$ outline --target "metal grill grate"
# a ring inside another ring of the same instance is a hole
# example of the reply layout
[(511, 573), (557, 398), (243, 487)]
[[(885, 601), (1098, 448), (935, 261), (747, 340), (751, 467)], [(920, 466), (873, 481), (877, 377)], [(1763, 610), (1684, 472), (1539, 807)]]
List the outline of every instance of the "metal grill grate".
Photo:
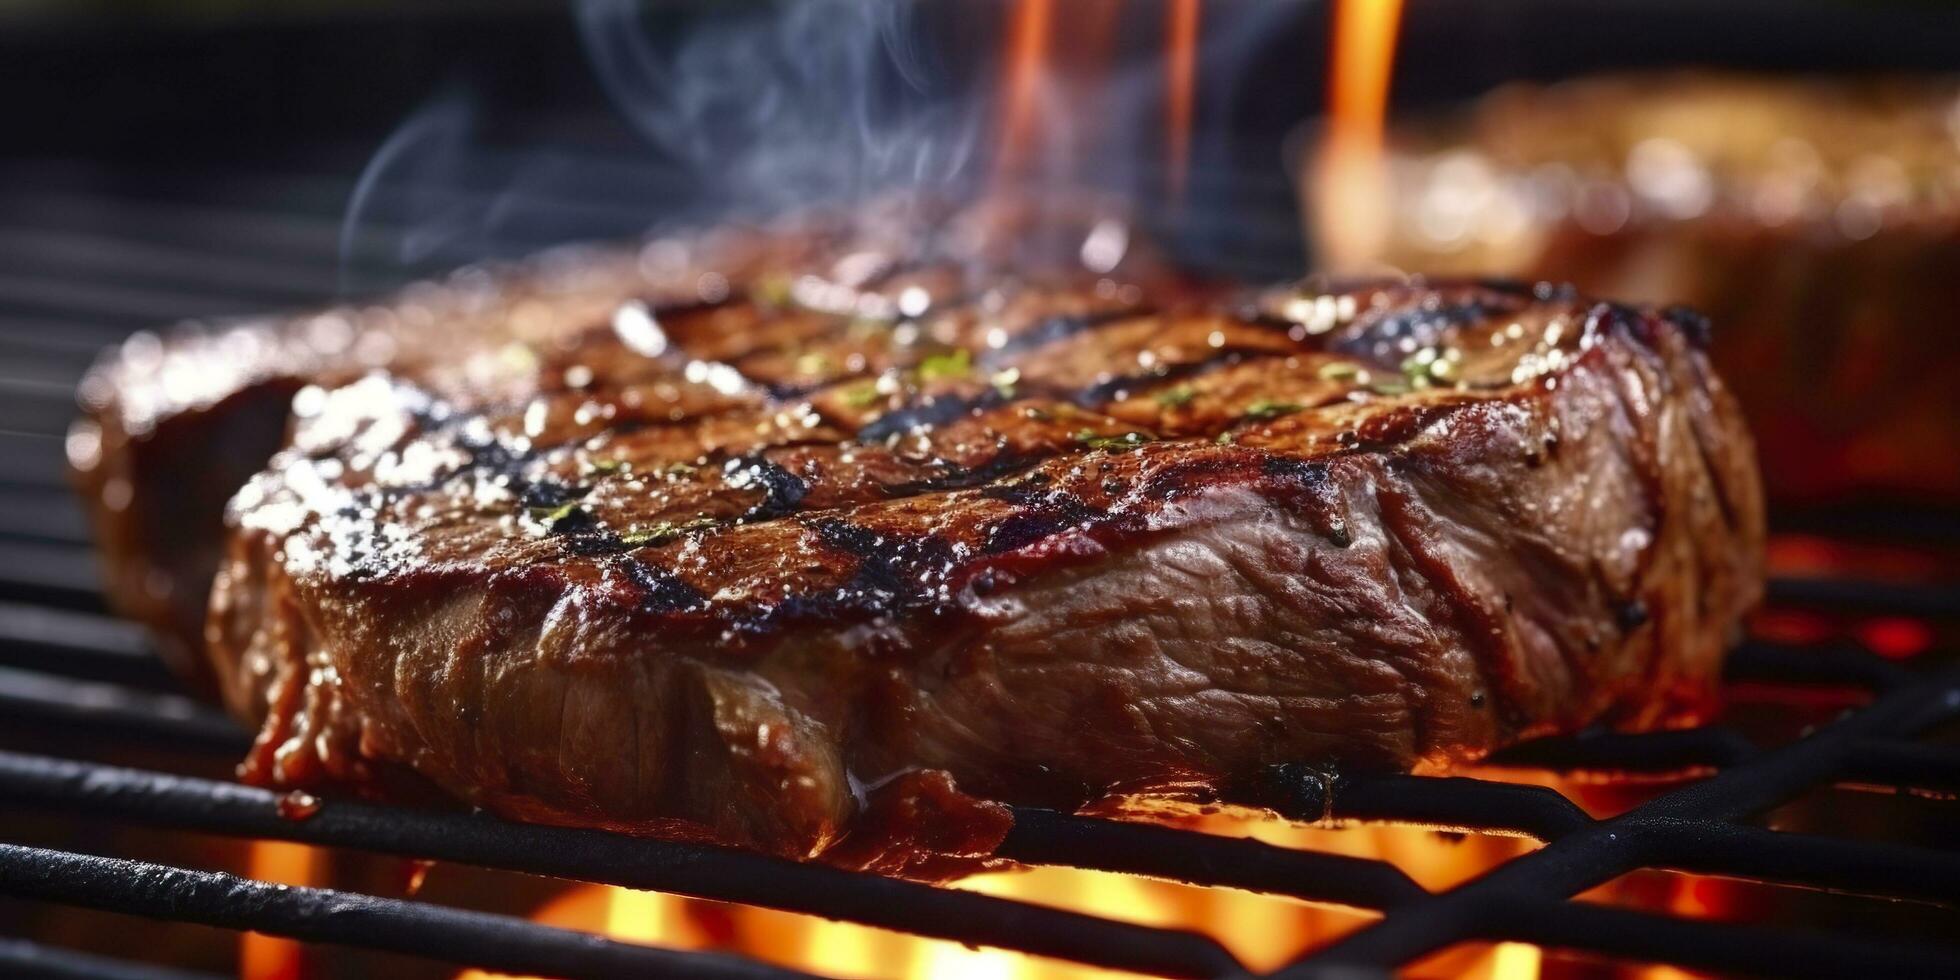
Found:
[[(1655, 868), (1960, 907), (1960, 855), (1931, 848), (1765, 830), (1750, 819), (1812, 789), (1847, 783), (1938, 796), (1960, 792), (1960, 752), (1921, 739), (1931, 728), (1960, 719), (1960, 672), (1918, 673), (1858, 650), (1797, 647), (1756, 640), (1730, 659), (1730, 681), (1860, 690), (1871, 702), (1804, 736), (1766, 749), (1728, 728), (1554, 739), (1513, 748), (1498, 763), (1558, 773), (1711, 773), (1602, 821), (1550, 788), (1466, 778), (1380, 777), (1331, 782), (1304, 767), (1265, 787), (1257, 801), (1291, 818), (1378, 821), (1534, 837), (1545, 845), (1457, 888), (1432, 893), (1388, 862), (1024, 808), (1002, 852), (1021, 862), (1130, 873), (1382, 912), (1380, 920), (1280, 971), (1287, 977), (1385, 973), (1460, 942), (1519, 941), (1586, 953), (1757, 975), (1960, 974), (1960, 945), (1920, 945), (1804, 925), (1695, 920), (1574, 901), (1571, 897), (1636, 869)], [(321, 232), (339, 198), (317, 181), (296, 181), (285, 195), (261, 182), (215, 201), (155, 192), (122, 201), (75, 189), (21, 192), (32, 181), (0, 180), (1, 251), (27, 272), (0, 274), (0, 570), (0, 727), (151, 746), (222, 761), (238, 757), (246, 737), (229, 719), (173, 692), (133, 629), (103, 617), (81, 523), (61, 484), (61, 438), (73, 383), (97, 344), (174, 315), (239, 311), (326, 295), (339, 235)], [(226, 782), (15, 751), (0, 751), (0, 800), (13, 807), (171, 830), (286, 841), (448, 862), (763, 906), (1099, 966), (1169, 976), (1241, 975), (1244, 966), (1211, 937), (701, 846), (347, 801), (329, 801), (305, 821), (281, 818), (275, 794)], [(734, 956), (658, 949), (425, 902), (252, 882), (231, 875), (0, 843), (0, 894), (453, 961), (491, 970), (569, 975), (786, 976), (791, 972)], [(1776, 583), (1773, 600), (1784, 605), (1894, 616), (1960, 617), (1960, 589), (1812, 579)], [(0, 940), (0, 970), (55, 976), (185, 977), (189, 974)], [(1917, 513), (1892, 526), (1953, 540), (1956, 518)], [(267, 202), (316, 201), (314, 213)]]

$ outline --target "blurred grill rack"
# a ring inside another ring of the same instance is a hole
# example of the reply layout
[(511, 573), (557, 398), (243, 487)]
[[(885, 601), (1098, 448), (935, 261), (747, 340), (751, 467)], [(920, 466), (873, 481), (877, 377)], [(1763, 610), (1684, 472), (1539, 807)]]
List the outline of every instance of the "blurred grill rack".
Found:
[[(1730, 681), (1857, 689), (1872, 701), (1788, 745), (1762, 748), (1727, 728), (1542, 740), (1506, 752), (1502, 764), (1562, 773), (1711, 773), (1604, 821), (1549, 788), (1466, 778), (1384, 777), (1330, 781), (1306, 769), (1284, 774), (1258, 801), (1291, 818), (1378, 821), (1534, 837), (1546, 845), (1458, 888), (1432, 893), (1387, 862), (1024, 808), (1001, 854), (1024, 862), (1123, 872), (1382, 912), (1380, 920), (1280, 971), (1297, 977), (1383, 974), (1460, 942), (1507, 941), (1711, 970), (1774, 975), (1960, 974), (1960, 946), (1912, 945), (1826, 929), (1681, 918), (1571, 900), (1571, 896), (1641, 867), (1960, 907), (1960, 855), (1931, 848), (1770, 831), (1748, 820), (1812, 788), (1851, 783), (1942, 797), (1960, 793), (1960, 751), (1920, 739), (1930, 728), (1960, 719), (1960, 672), (1918, 673), (1858, 650), (1824, 650), (1751, 641), (1730, 659)], [(82, 523), (62, 481), (62, 440), (76, 378), (99, 345), (179, 316), (240, 313), (327, 298), (342, 236), (335, 215), (349, 188), (321, 179), (238, 181), (214, 204), (207, 188), (109, 197), (88, 186), (0, 180), (0, 476), (0, 729), (148, 744), (229, 760), (242, 752), (247, 736), (214, 710), (175, 693), (134, 629), (104, 617)], [(1229, 976), (1247, 971), (1220, 943), (1203, 936), (708, 847), (334, 799), (305, 820), (282, 818), (276, 794), (220, 781), (25, 752), (0, 751), (0, 803), (13, 807), (171, 830), (312, 844), (625, 886), (787, 910), (1117, 969), (1172, 976)], [(255, 882), (224, 874), (0, 842), (0, 894), (440, 959), (491, 970), (573, 976), (662, 975), (754, 977), (796, 974), (737, 956), (658, 949), (432, 903)], [(1808, 579), (1775, 583), (1772, 600), (1785, 606), (1960, 619), (1960, 589)], [(188, 973), (0, 939), (0, 970), (51, 976), (185, 977)], [(1955, 538), (1954, 516), (1915, 514), (1903, 534)]]

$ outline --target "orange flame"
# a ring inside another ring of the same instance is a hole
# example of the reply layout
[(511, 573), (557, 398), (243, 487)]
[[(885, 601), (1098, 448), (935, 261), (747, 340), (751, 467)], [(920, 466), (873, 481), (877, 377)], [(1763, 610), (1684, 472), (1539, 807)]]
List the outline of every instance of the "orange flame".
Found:
[(1182, 204), (1188, 179), (1200, 17), (1200, 0), (1171, 0), (1167, 10), (1166, 82), (1167, 182), (1173, 203)]
[(1003, 58), (1003, 94), (1001, 110), (999, 155), (995, 163), (1001, 176), (1012, 177), (1024, 174), (1036, 137), (1040, 92), (1047, 59), (1052, 15), (1051, 0), (1018, 0), (1009, 25), (1006, 51)]
[(1324, 262), (1334, 268), (1351, 267), (1379, 253), (1386, 238), (1390, 206), (1384, 142), (1385, 120), (1402, 0), (1338, 0), (1335, 17), (1330, 88), (1328, 129), (1317, 166), (1315, 219), (1320, 225), (1316, 239), (1326, 251)]
[[(249, 932), (240, 935), (239, 976), (244, 980), (297, 980), (303, 969), (303, 945), (295, 940)], [(247, 876), (262, 881), (298, 886), (314, 885), (316, 865), (314, 849), (303, 845), (280, 841), (257, 841), (250, 846)]]
[[(1126, 974), (790, 913), (600, 886), (577, 886), (541, 908), (533, 917), (544, 924), (604, 933), (618, 939), (682, 949), (731, 951), (788, 967), (829, 975), (896, 978), (981, 977), (1008, 980), (1102, 980)], [(1215, 937), (1253, 970), (1266, 972), (1373, 921), (1374, 913), (1220, 888), (1202, 888), (1118, 874), (1047, 867), (1025, 871), (982, 874), (951, 887), (1151, 926), (1195, 930)], [(1230, 835), (1248, 835), (1278, 845), (1381, 859), (1393, 863), (1431, 889), (1449, 888), (1537, 845), (1518, 838), (1475, 836), (1460, 840), (1410, 827), (1313, 828), (1221, 816), (1206, 818), (1195, 829)], [(1436, 975), (1476, 977), (1485, 980), (1536, 980), (1540, 950), (1525, 944), (1503, 943), (1491, 947), (1447, 951), (1424, 963)], [(492, 975), (469, 970), (458, 980), (492, 980)]]

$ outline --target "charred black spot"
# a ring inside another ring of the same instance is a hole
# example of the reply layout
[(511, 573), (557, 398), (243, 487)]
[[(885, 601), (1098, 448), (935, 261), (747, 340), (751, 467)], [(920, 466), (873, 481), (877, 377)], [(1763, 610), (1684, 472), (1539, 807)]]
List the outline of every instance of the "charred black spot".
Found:
[(1302, 763), (1282, 763), (1264, 767), (1253, 774), (1226, 781), (1222, 794), (1231, 802), (1270, 810), (1289, 820), (1315, 822), (1327, 819), (1331, 813), (1339, 781), (1335, 773)]
[(1576, 299), (1579, 294), (1575, 285), (1565, 282), (1556, 282), (1542, 281), (1535, 284), (1532, 290), (1532, 295), (1540, 302), (1569, 301)]
[(1661, 316), (1680, 330), (1685, 337), (1698, 349), (1707, 349), (1712, 339), (1712, 325), (1708, 317), (1693, 308), (1681, 305), (1672, 305), (1661, 311)]
[(1603, 301), (1595, 304), (1588, 310), (1586, 328), (1590, 332), (1601, 334), (1612, 332), (1648, 344), (1653, 340), (1651, 325), (1639, 310), (1623, 304)]
[(1345, 338), (1333, 346), (1336, 350), (1365, 357), (1381, 359), (1407, 341), (1417, 347), (1433, 346), (1442, 340), (1446, 332), (1458, 327), (1481, 321), (1491, 314), (1491, 307), (1480, 299), (1448, 304), (1426, 302), (1414, 308), (1389, 313), (1370, 323), (1359, 333)]
[(1091, 507), (1072, 494), (1055, 492), (1024, 501), (1015, 501), (1024, 509), (998, 522), (989, 530), (983, 550), (990, 555), (1013, 551), (1088, 522), (1101, 512)]
[(577, 532), (565, 534), (560, 546), (563, 552), (569, 556), (588, 557), (598, 557), (623, 553), (632, 550), (632, 546), (611, 531), (594, 527), (580, 528)]
[(1303, 488), (1317, 488), (1324, 485), (1328, 478), (1328, 468), (1324, 463), (1301, 460), (1293, 457), (1274, 455), (1261, 460), (1261, 471), (1265, 476), (1294, 482)]
[(1027, 464), (1027, 460), (1017, 454), (1001, 453), (979, 466), (966, 467), (943, 461), (936, 464), (937, 474), (929, 478), (884, 486), (883, 490), (888, 496), (901, 497), (947, 490), (968, 488), (990, 483), (1012, 473)]
[(996, 483), (983, 488), (979, 492), (982, 497), (999, 500), (1018, 505), (1035, 505), (1042, 502), (1053, 480), (1044, 473), (1030, 473), (1013, 483)]
[(999, 360), (1001, 356), (1038, 348), (1076, 335), (1096, 327), (1119, 320), (1150, 314), (1151, 309), (1143, 307), (1137, 307), (1086, 314), (1062, 314), (1051, 316), (1008, 338), (1002, 346), (987, 357), (990, 362)]
[(463, 469), (491, 475), (516, 478), (521, 467), (530, 462), (534, 455), (530, 450), (519, 451), (494, 437), (479, 439), (465, 437), (458, 440), (458, 445), (469, 457)]
[(707, 606), (707, 597), (670, 570), (647, 564), (629, 557), (622, 557), (614, 564), (639, 591), (636, 607), (647, 614), (662, 615), (697, 611)]
[(877, 442), (924, 428), (943, 425), (967, 415), (1001, 404), (1004, 400), (998, 390), (990, 390), (984, 394), (970, 398), (947, 396), (933, 396), (886, 413), (866, 424), (856, 434), (857, 440), (864, 443)]
[(807, 481), (767, 458), (757, 455), (729, 462), (726, 473), (730, 480), (743, 479), (748, 486), (760, 488), (764, 494), (763, 499), (743, 514), (740, 520), (750, 522), (775, 519), (795, 512), (809, 492)]
[(1507, 277), (1482, 277), (1473, 281), (1480, 288), (1502, 295), (1519, 298), (1531, 298), (1536, 296), (1536, 290), (1545, 285)]
[(836, 587), (788, 596), (765, 613), (730, 624), (737, 631), (758, 635), (787, 622), (828, 621), (909, 613), (933, 614), (951, 608), (952, 597), (945, 580), (955, 563), (954, 548), (947, 542), (931, 535), (888, 535), (837, 518), (820, 518), (806, 523), (826, 547), (856, 559), (856, 568), (848, 581)]
[(1198, 361), (1164, 365), (1149, 371), (1115, 376), (1081, 389), (1068, 397), (1079, 406), (1092, 407), (1107, 403), (1121, 393), (1188, 379), (1209, 372), (1215, 368), (1236, 364), (1246, 359), (1248, 351), (1228, 347), (1219, 350), (1214, 355)]
[(1349, 547), (1354, 541), (1344, 518), (1336, 515), (1330, 517), (1327, 523), (1326, 534), (1331, 543), (1341, 548)]
[(1650, 615), (1645, 603), (1637, 599), (1620, 603), (1615, 610), (1615, 620), (1623, 632), (1631, 632), (1649, 621)]
[(546, 509), (557, 508), (582, 498), (590, 491), (589, 487), (572, 485), (559, 480), (549, 478), (525, 484), (518, 493), (519, 506), (529, 509)]
[(826, 546), (857, 558), (858, 566), (851, 582), (844, 586), (840, 599), (870, 599), (881, 605), (905, 604), (907, 597), (930, 589), (931, 583), (945, 574), (953, 560), (952, 548), (944, 540), (928, 535), (921, 536), (882, 534), (841, 519), (827, 518), (809, 524)]

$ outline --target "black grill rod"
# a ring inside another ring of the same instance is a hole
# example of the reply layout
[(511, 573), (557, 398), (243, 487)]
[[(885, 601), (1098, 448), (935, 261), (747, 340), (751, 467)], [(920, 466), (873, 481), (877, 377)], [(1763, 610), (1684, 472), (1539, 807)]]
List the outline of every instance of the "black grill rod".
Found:
[(1750, 682), (1754, 683), (1857, 688), (1875, 692), (1886, 691), (1915, 681), (1918, 677), (1907, 668), (1850, 645), (1795, 646), (1747, 639), (1730, 653), (1724, 664), (1724, 680), (1728, 683)]
[(1424, 825), (1441, 830), (1518, 835), (1545, 841), (1560, 839), (1594, 825), (1593, 819), (1582, 809), (1549, 787), (1501, 782), (1465, 777), (1430, 777), (1406, 775), (1356, 777), (1335, 784), (1328, 812), (1333, 818)]
[(100, 572), (93, 554), (82, 544), (33, 542), (0, 538), (0, 600), (28, 602), (66, 610), (98, 612), (104, 608)]
[(1960, 905), (1960, 855), (1918, 847), (1772, 831), (1751, 825), (1654, 819), (1637, 826), (1649, 864), (1685, 872), (1762, 881), (1891, 899), (1908, 899), (1949, 906)]
[(219, 974), (190, 971), (98, 956), (17, 939), (0, 938), (0, 974), (16, 980), (230, 980)]
[(1255, 840), (1227, 838), (1157, 826), (1070, 815), (1048, 810), (1014, 807), (1015, 823), (996, 855), (1025, 863), (1128, 873), (1206, 886), (1225, 886), (1371, 910), (1391, 909), (1426, 897), (1429, 893), (1395, 866), (1382, 861), (1279, 847)]
[(1715, 726), (1686, 729), (1670, 729), (1638, 733), (1600, 731), (1571, 736), (1540, 738), (1505, 749), (1484, 760), (1484, 765), (1570, 774), (1596, 773), (1618, 775), (1633, 773), (1653, 775), (1679, 775), (1701, 770), (1726, 768), (1743, 763), (1758, 752), (1754, 744), (1733, 729)]
[(1730, 769), (1657, 798), (1615, 818), (1582, 828), (1450, 891), (1370, 925), (1295, 962), (1279, 975), (1291, 977), (1324, 977), (1396, 967), (1473, 936), (1467, 930), (1479, 920), (1483, 908), (1498, 901), (1546, 901), (1572, 895), (1657, 860), (1648, 850), (1640, 825), (1660, 821), (1731, 822), (1775, 805), (1807, 787), (1831, 781), (1856, 740), (1914, 730), (1960, 709), (1960, 672), (1952, 672), (1922, 684), (1900, 689), (1796, 742), (1767, 752), (1750, 765)]
[(508, 973), (570, 977), (683, 976), (727, 980), (804, 977), (808, 975), (720, 953), (693, 953), (618, 942), (583, 933), (538, 925), (518, 918), (330, 890), (270, 884), (223, 873), (0, 843), (0, 893), (107, 911), (437, 959)]
[(1944, 949), (1842, 933), (1798, 932), (1748, 924), (1685, 919), (1583, 902), (1497, 900), (1485, 905), (1473, 930), (1485, 939), (1518, 941), (1645, 962), (1663, 962), (1700, 970), (1778, 977), (1909, 977), (1960, 976), (1960, 954)]
[(1960, 619), (1960, 587), (1944, 583), (1886, 582), (1852, 579), (1776, 577), (1768, 581), (1767, 602), (1772, 605), (1855, 613), (1914, 616), (1945, 620)]
[(159, 691), (180, 689), (139, 628), (129, 623), (100, 616), (24, 604), (0, 602), (0, 666), (66, 676), (77, 680), (107, 682)]
[(946, 889), (727, 849), (577, 829), (512, 823), (485, 816), (387, 807), (350, 801), (326, 801), (303, 821), (279, 816), (279, 794), (235, 784), (0, 751), (0, 801), (68, 813), (118, 819), (181, 830), (341, 847), (686, 895), (840, 919), (957, 942), (992, 946), (1114, 969), (1173, 976), (1212, 976), (1237, 972), (1241, 965), (1216, 941), (1196, 933), (1152, 928), (973, 893)]
[(111, 683), (74, 680), (0, 666), (0, 724), (27, 724), (51, 726), (63, 731), (96, 731), (139, 739), (172, 749), (239, 757), (250, 747), (251, 738), (231, 719), (190, 698), (173, 694), (143, 691)]
[(1841, 778), (1848, 782), (1945, 795), (1960, 795), (1960, 751), (1950, 746), (1944, 747), (1887, 739), (1860, 740), (1847, 755), (1840, 772)]

